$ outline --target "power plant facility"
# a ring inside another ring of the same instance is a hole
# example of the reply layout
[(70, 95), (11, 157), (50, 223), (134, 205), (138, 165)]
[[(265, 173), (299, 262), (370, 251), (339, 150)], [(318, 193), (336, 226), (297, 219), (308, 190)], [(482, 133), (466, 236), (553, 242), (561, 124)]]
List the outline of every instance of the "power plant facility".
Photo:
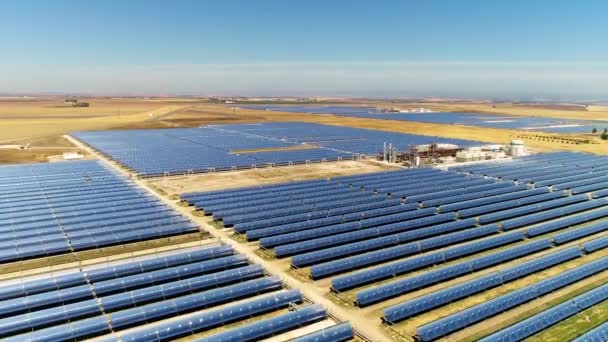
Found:
[(389, 142), (385, 142), (382, 156), (378, 156), (378, 159), (390, 163), (398, 163), (408, 167), (415, 167), (441, 165), (502, 159), (514, 157), (520, 157), (528, 154), (524, 142), (520, 140), (512, 140), (509, 144), (505, 145), (495, 144), (491, 145), (469, 146), (466, 147), (448, 143), (436, 143), (416, 145), (410, 145), (406, 150), (399, 150), (398, 146)]

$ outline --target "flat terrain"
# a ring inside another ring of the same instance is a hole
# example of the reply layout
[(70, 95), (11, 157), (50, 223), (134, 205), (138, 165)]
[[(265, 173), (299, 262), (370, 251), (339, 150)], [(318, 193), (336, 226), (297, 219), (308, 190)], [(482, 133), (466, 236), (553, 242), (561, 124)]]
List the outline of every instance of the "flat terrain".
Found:
[(602, 105), (589, 105), (589, 106), (570, 104), (529, 104), (505, 103), (473, 102), (469, 103), (457, 102), (402, 102), (397, 101), (388, 103), (384, 101), (381, 105), (387, 108), (396, 107), (405, 109), (410, 108), (418, 108), (422, 107), (438, 111), (467, 112), (497, 114), (507, 114), (523, 116), (529, 116), (576, 119), (597, 120), (608, 120), (608, 106)]
[[(191, 191), (199, 191), (265, 184), (316, 178), (326, 178), (331, 176), (384, 170), (387, 166), (371, 161), (362, 162), (354, 161), (345, 161), (337, 163), (326, 163), (209, 174), (180, 177), (171, 177), (164, 179), (136, 180), (137, 183), (154, 191), (156, 196), (175, 209), (188, 216), (216, 239), (228, 243), (238, 251), (247, 254), (252, 260), (265, 266), (269, 273), (279, 275), (290, 286), (299, 288), (312, 300), (325, 306), (332, 313), (342, 319), (351, 321), (357, 328), (375, 341), (386, 341), (392, 337), (397, 340), (409, 340), (416, 327), (446, 315), (480, 303), (496, 296), (546, 278), (595, 259), (608, 255), (608, 251), (597, 252), (590, 255), (521, 279), (418, 316), (410, 320), (404, 321), (390, 328), (380, 324), (379, 317), (383, 308), (389, 305), (458, 283), (463, 280), (472, 278), (554, 251), (547, 251), (506, 263), (463, 277), (424, 288), (382, 303), (362, 309), (354, 309), (349, 300), (355, 292), (345, 293), (338, 297), (328, 292), (328, 279), (314, 282), (306, 278), (304, 274), (291, 270), (287, 259), (271, 260), (260, 252), (256, 243), (243, 243), (228, 229), (218, 229), (216, 224), (208, 217), (193, 212), (191, 207), (183, 207), (175, 198), (176, 194)], [(472, 341), (493, 331), (571, 297), (573, 293), (597, 283), (606, 281), (607, 273), (602, 273), (505, 313), (446, 337), (445, 341)], [(227, 109), (218, 106), (197, 104), (201, 111), (218, 111)], [(389, 130), (384, 121), (362, 119), (370, 125), (378, 125), (383, 129)], [(341, 118), (321, 115), (322, 119), (332, 124), (338, 124)], [(545, 335), (538, 340), (556, 340), (560, 330), (555, 330), (553, 334)], [(181, 114), (179, 110), (157, 121), (165, 121)], [(359, 119), (348, 120), (349, 125), (362, 124)], [(572, 147), (583, 146), (595, 146), (588, 144), (571, 144)], [(249, 117), (246, 111), (239, 119), (245, 120)], [(404, 127), (396, 125), (391, 129), (398, 131)], [(584, 326), (582, 322), (573, 322), (574, 326)], [(93, 257), (78, 256), (83, 260), (89, 260)], [(88, 150), (89, 155), (97, 156), (94, 151)], [(573, 246), (581, 241), (577, 241), (563, 247)], [(158, 244), (158, 248), (165, 248), (167, 244)], [(592, 237), (604, 236), (605, 232)], [(193, 241), (178, 241), (185, 244)], [(109, 162), (112, 166), (117, 167), (115, 163)], [(593, 317), (604, 317), (597, 314)], [(514, 135), (522, 135), (518, 131)], [(410, 127), (406, 121), (405, 127)], [(110, 250), (107, 255), (112, 255)]]
[[(55, 149), (34, 151), (0, 150), (0, 163), (39, 161), (45, 161), (48, 156), (60, 154), (68, 147), (60, 136), (66, 133), (78, 130), (132, 129), (143, 128), (194, 127), (204, 124), (213, 124), (291, 121), (313, 122), (334, 125), (475, 140), (497, 143), (505, 143), (515, 138), (524, 140), (529, 146), (538, 150), (568, 150), (608, 154), (608, 143), (590, 134), (568, 135), (535, 133), (512, 130), (384, 120), (340, 117), (332, 115), (313, 115), (238, 108), (238, 105), (211, 104), (203, 99), (180, 99), (108, 98), (78, 99), (90, 103), (90, 107), (75, 108), (63, 103), (64, 98), (50, 97), (38, 99), (0, 99), (0, 144), (29, 144), (36, 147), (60, 147)], [(458, 103), (364, 102), (358, 101), (352, 103), (390, 107), (407, 108), (425, 107), (437, 110), (462, 111), (586, 119), (608, 119), (608, 106), (544, 105), (526, 105), (479, 103)]]
[(276, 183), (333, 177), (343, 175), (348, 175), (372, 172), (379, 172), (395, 168), (385, 164), (366, 161), (343, 161), (339, 162), (315, 163), (304, 165), (298, 165), (282, 167), (235, 171), (193, 175), (187, 176), (175, 176), (164, 178), (152, 178), (145, 181), (149, 186), (162, 194), (174, 196), (187, 192), (208, 191), (241, 187), (264, 185)]

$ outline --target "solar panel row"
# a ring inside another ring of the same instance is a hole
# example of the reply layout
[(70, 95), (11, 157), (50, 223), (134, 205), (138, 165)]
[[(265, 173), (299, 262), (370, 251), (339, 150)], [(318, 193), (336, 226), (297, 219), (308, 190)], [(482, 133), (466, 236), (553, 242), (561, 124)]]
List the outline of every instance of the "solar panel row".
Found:
[(272, 334), (295, 328), (321, 320), (326, 318), (327, 314), (324, 308), (319, 305), (310, 305), (275, 317), (262, 320), (239, 327), (207, 337), (195, 340), (198, 342), (214, 342), (237, 341), (257, 341)]
[(608, 171), (608, 166), (604, 165), (608, 159), (597, 155), (569, 152), (539, 154), (517, 158), (512, 163), (492, 163), (464, 166), (454, 166), (449, 169), (469, 174), (479, 175), (516, 180), (522, 184), (533, 183), (537, 186), (553, 186), (557, 188), (565, 189), (583, 185), (602, 182)]
[(543, 311), (524, 320), (499, 331), (479, 341), (481, 342), (494, 342), (522, 340), (586, 309), (608, 299), (608, 285), (602, 285), (555, 306)]
[(484, 302), (480, 304), (422, 326), (418, 328), (417, 333), (421, 341), (432, 341), (439, 337), (463, 328), (504, 311), (561, 288), (574, 283), (580, 280), (608, 269), (608, 258), (601, 258), (578, 267), (561, 273), (555, 276), (547, 278), (538, 282)]
[[(392, 260), (405, 256), (416, 254), (422, 248), (418, 245), (406, 244), (372, 252), (365, 253), (337, 260), (315, 265), (311, 267), (311, 276), (314, 278), (319, 278), (330, 275), (341, 273)], [(523, 238), (523, 234), (517, 232), (514, 234), (500, 234), (497, 236), (484, 239), (453, 247), (437, 253), (423, 256), (423, 258), (434, 263), (438, 263), (464, 255), (511, 243)], [(482, 236), (493, 233), (498, 231), (497, 226), (493, 225), (489, 225), (479, 229), (475, 229), (472, 233)], [(412, 258), (407, 260), (399, 267), (412, 268), (410, 260), (414, 260), (418, 263), (414, 266), (421, 267), (425, 265), (420, 259)], [(394, 272), (393, 267), (386, 267), (385, 271)], [(366, 274), (362, 279), (367, 280), (371, 277)], [(353, 281), (349, 281), (348, 287), (353, 287)], [(378, 269), (374, 269), (373, 273), (380, 274)], [(332, 282), (334, 289), (336, 283)]]
[(337, 342), (349, 340), (353, 337), (353, 330), (349, 323), (342, 323), (337, 325), (327, 328), (321, 330), (299, 338), (294, 339), (293, 342)]
[[(228, 246), (212, 245), (177, 252), (173, 252), (99, 266), (93, 265), (71, 271), (63, 271), (56, 275), (45, 275), (0, 283), (0, 336), (8, 341), (64, 341), (102, 336), (115, 341), (167, 341), (177, 337), (209, 332), (208, 339), (221, 339), (230, 334), (237, 336), (245, 332), (249, 339), (273, 334), (325, 319), (325, 311), (320, 305), (308, 305), (286, 315), (281, 312), (294, 304), (307, 302), (298, 290), (285, 290), (279, 278), (267, 276), (261, 266), (250, 264), (245, 256), (237, 254)], [(227, 323), (245, 321), (229, 331), (212, 330)], [(276, 311), (277, 317), (249, 322), (251, 318)], [(343, 328), (338, 330), (342, 336), (349, 337)], [(176, 319), (164, 320), (176, 315), (187, 315)]]
[(356, 294), (356, 301), (359, 306), (363, 306), (388, 299), (394, 297), (437, 283), (445, 281), (517, 258), (551, 247), (550, 241), (547, 239), (530, 242), (503, 250), (458, 263), (439, 269), (426, 272), (420, 275), (407, 278), (372, 288), (367, 290), (361, 291)]
[[(341, 245), (337, 247), (326, 248), (319, 251), (315, 251), (294, 255), (291, 260), (292, 265), (296, 267), (301, 267), (317, 263), (326, 260), (350, 255), (357, 252), (363, 252), (404, 243), (430, 236), (438, 235), (475, 226), (475, 219), (470, 219), (453, 221), (453, 214), (442, 214), (438, 215), (371, 228), (348, 233), (334, 235), (330, 237), (314, 239), (300, 243), (293, 247), (304, 246), (301, 250), (312, 250), (315, 246), (322, 247), (334, 245)], [(400, 233), (382, 236), (383, 232), (387, 232), (389, 228), (393, 231), (406, 230), (413, 227), (418, 228)], [(450, 221), (442, 224), (435, 224), (444, 221)], [(365, 240), (360, 242), (353, 242), (353, 241)]]
[(44, 165), (32, 164), (0, 167), (0, 262), (10, 262), (77, 251), (198, 231), (195, 225), (122, 177), (96, 161), (79, 161)]
[(394, 323), (417, 314), (448, 303), (471, 295), (536, 272), (543, 269), (550, 267), (581, 256), (581, 251), (576, 247), (555, 252), (502, 270), (458, 284), (436, 292), (410, 300), (388, 308), (384, 312), (384, 319), (388, 322)]

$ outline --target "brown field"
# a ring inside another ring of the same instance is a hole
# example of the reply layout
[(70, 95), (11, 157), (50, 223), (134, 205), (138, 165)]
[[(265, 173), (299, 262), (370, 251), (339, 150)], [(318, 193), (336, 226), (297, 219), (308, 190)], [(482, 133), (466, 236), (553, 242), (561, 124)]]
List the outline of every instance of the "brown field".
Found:
[(55, 98), (48, 98), (25, 100), (8, 99), (4, 100), (0, 99), (0, 118), (4, 120), (9, 119), (49, 119), (56, 118), (60, 119), (67, 118), (89, 118), (137, 114), (146, 111), (152, 111), (161, 106), (167, 105), (163, 103), (152, 102), (141, 99), (79, 99), (79, 102), (85, 102), (90, 103), (90, 107), (74, 107), (64, 104), (63, 98)]
[(185, 192), (207, 191), (240, 187), (264, 185), (276, 183), (313, 179), (328, 178), (343, 175), (348, 175), (371, 172), (379, 172), (395, 168), (385, 164), (362, 161), (343, 161), (328, 163), (317, 163), (284, 167), (268, 168), (215, 173), (184, 176), (175, 176), (164, 178), (154, 178), (146, 181), (150, 187), (170, 196), (175, 196)]

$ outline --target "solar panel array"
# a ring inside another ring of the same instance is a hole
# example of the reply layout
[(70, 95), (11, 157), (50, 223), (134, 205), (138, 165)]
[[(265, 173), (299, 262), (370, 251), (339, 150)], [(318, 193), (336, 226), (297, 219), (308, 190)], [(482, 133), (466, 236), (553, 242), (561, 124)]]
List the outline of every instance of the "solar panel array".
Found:
[[(481, 340), (483, 342), (493, 342), (522, 340), (535, 334), (583, 311), (608, 299), (608, 284), (594, 288), (571, 299), (541, 312), (513, 325), (499, 331)], [(605, 336), (604, 339), (598, 339), (598, 341), (606, 340)], [(588, 334), (587, 338), (591, 338)]]
[(299, 290), (287, 289), (277, 277), (268, 276), (261, 266), (250, 263), (245, 256), (237, 254), (228, 245), (212, 244), (189, 249), (146, 256), (107, 264), (86, 266), (80, 269), (60, 271), (54, 274), (21, 278), (17, 280), (0, 282), (0, 337), (7, 341), (69, 341), (86, 339), (98, 336), (104, 341), (168, 341), (189, 335), (204, 341), (252, 341), (324, 321), (323, 329), (310, 335), (299, 337), (301, 341), (336, 341), (335, 335), (345, 342), (354, 336), (353, 330), (348, 323), (335, 325), (322, 306), (310, 303)]
[(48, 256), (187, 233), (198, 232), (198, 227), (191, 222), (121, 176), (96, 161), (75, 161), (49, 164), (28, 164), (0, 166), (0, 263), (7, 263), (39, 257)]
[(606, 257), (591, 262), (582, 266), (569, 270), (530, 285), (508, 293), (472, 307), (422, 326), (418, 328), (418, 336), (421, 341), (432, 341), (440, 337), (468, 326), (525, 303), (529, 301), (574, 283), (580, 280), (606, 270), (608, 270), (608, 258)]
[(527, 277), (536, 277), (548, 269), (563, 270), (574, 263), (580, 266), (540, 281), (524, 291), (493, 299), (474, 311), (464, 311), (419, 326), (415, 337), (427, 342), (449, 334), (608, 269), (608, 264), (597, 251), (608, 248), (608, 200), (602, 193), (607, 186), (590, 187), (583, 191), (572, 191), (580, 184), (571, 171), (593, 174), (583, 186), (603, 184), (604, 157), (572, 153), (555, 153), (527, 157), (504, 163), (484, 163), (443, 171), (429, 168), (411, 169), (229, 190), (184, 194), (181, 198), (250, 241), (257, 241), (262, 250), (278, 258), (288, 258), (295, 271), (310, 276), (313, 280), (330, 278), (329, 287), (339, 299), (352, 301), (359, 307), (372, 305), (383, 310), (382, 320), (397, 327), (415, 318), (450, 304)]
[[(103, 341), (169, 341), (177, 337), (193, 335), (204, 340), (223, 340), (232, 336), (246, 335), (238, 340), (254, 340), (291, 331), (305, 340), (332, 341), (337, 336), (346, 341), (355, 335), (348, 322), (336, 326), (322, 306), (311, 303), (299, 291), (285, 288), (280, 279), (269, 276), (261, 266), (253, 264), (226, 245), (210, 244), (201, 247), (101, 264), (83, 265), (79, 268), (48, 272), (35, 276), (19, 275), (11, 280), (0, 281), (0, 338), (9, 341), (72, 341), (101, 336)], [(199, 231), (197, 226), (116, 172), (97, 161), (77, 161), (60, 163), (11, 165), (0, 167), (0, 254), (2, 263), (11, 262)], [(307, 336), (297, 332), (300, 327), (308, 325), (307, 332), (318, 326), (320, 330)]]
[(454, 166), (449, 169), (458, 172), (507, 180), (515, 180), (521, 183), (532, 183), (537, 187), (550, 186), (562, 190), (569, 190), (576, 194), (603, 190), (606, 186), (606, 176), (608, 176), (608, 157), (582, 153), (568, 152), (558, 152), (560, 153), (539, 154), (516, 158), (512, 162), (498, 163), (486, 163), (464, 166)]
[(342, 116), (389, 120), (408, 121), (431, 123), (485, 127), (511, 129), (557, 133), (591, 133), (593, 128), (601, 131), (608, 126), (608, 121), (594, 120), (581, 120), (543, 117), (531, 117), (502, 114), (486, 114), (459, 112), (433, 112), (419, 113), (415, 112), (407, 113), (383, 112), (378, 109), (369, 107), (337, 106), (309, 106), (251, 105), (244, 108), (257, 109), (262, 109), (287, 112), (319, 114), (332, 114)]
[[(304, 163), (308, 161), (329, 161), (356, 158), (361, 155), (377, 154), (382, 152), (384, 142), (390, 142), (405, 149), (410, 145), (437, 143), (450, 143), (466, 146), (480, 144), (472, 141), (344, 127), (292, 122), (293, 123), (269, 123), (226, 125), (214, 125), (197, 128), (183, 129), (132, 130), (75, 132), (73, 136), (110, 158), (144, 177), (203, 172)], [(265, 150), (263, 149), (285, 149), (283, 150)]]

